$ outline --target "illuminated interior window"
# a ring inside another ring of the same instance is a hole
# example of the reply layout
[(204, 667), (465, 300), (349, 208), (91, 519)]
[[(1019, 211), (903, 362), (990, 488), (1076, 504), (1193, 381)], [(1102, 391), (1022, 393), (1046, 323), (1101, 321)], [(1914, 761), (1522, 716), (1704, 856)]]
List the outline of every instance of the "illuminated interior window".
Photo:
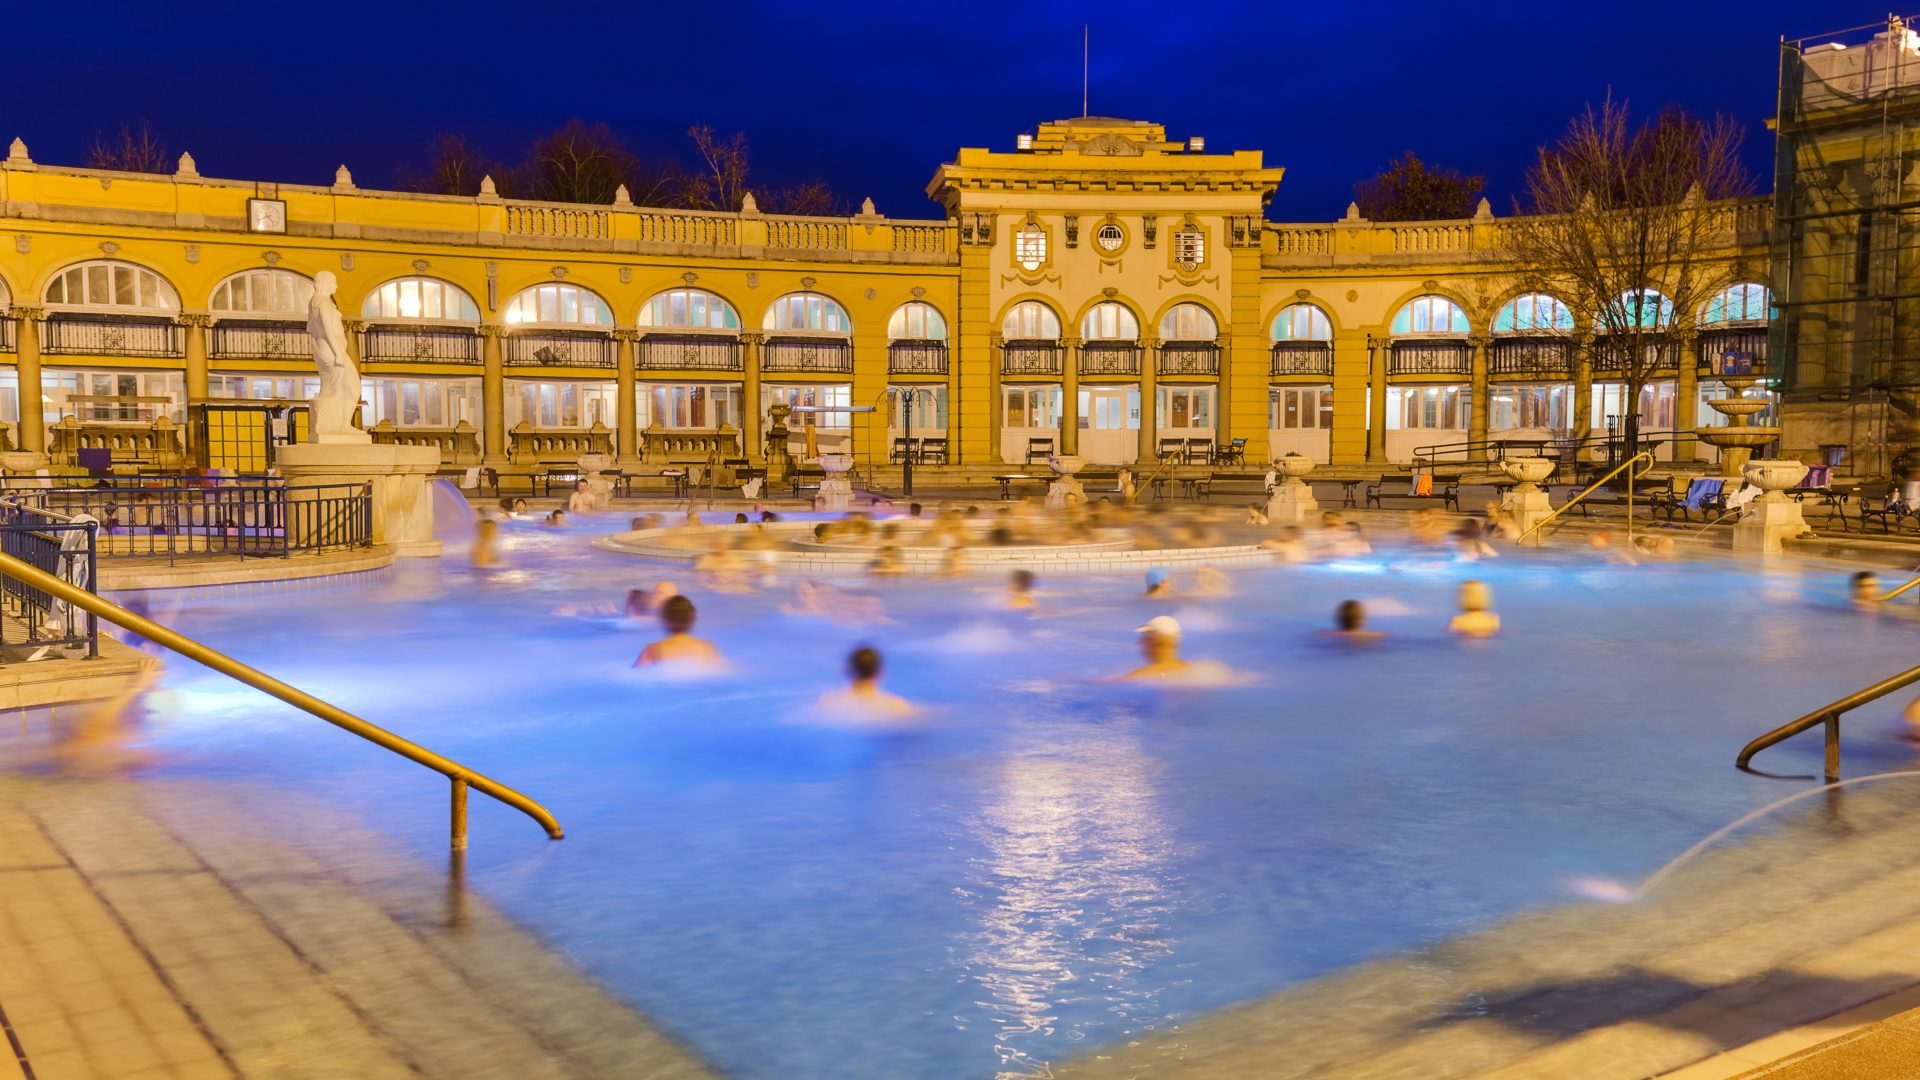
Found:
[(477, 323), (480, 317), (478, 308), (471, 296), (457, 286), (439, 279), (424, 277), (409, 277), (387, 282), (370, 293), (362, 305), (362, 317), (390, 320), (450, 321)]
[(107, 309), (172, 314), (180, 309), (180, 301), (173, 287), (154, 272), (125, 262), (101, 260), (82, 264), (64, 270), (48, 284), (45, 294), (46, 304), (71, 309)]
[(579, 325), (612, 328), (614, 320), (610, 307), (596, 293), (573, 285), (552, 283), (538, 285), (521, 291), (507, 305), (503, 316), (508, 325)]
[(676, 328), (738, 331), (742, 326), (739, 315), (732, 305), (717, 295), (698, 289), (682, 288), (656, 294), (641, 307), (638, 326), (649, 328)]

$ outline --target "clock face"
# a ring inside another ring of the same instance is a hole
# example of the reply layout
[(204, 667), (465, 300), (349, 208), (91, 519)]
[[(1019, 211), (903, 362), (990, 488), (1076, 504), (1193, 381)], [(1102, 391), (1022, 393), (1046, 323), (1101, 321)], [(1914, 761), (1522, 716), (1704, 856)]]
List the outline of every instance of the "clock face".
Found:
[(1119, 226), (1112, 224), (1105, 224), (1098, 229), (1095, 239), (1098, 246), (1104, 251), (1114, 251), (1119, 249), (1124, 242), (1125, 236), (1123, 231)]
[(249, 225), (251, 231), (282, 233), (286, 231), (286, 220), (285, 203), (279, 199), (248, 199)]

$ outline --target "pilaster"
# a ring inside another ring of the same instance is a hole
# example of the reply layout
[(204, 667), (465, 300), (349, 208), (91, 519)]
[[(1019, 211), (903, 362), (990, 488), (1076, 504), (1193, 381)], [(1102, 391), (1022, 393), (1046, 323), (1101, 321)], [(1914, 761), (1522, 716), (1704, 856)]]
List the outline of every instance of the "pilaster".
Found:
[(616, 347), (616, 467), (624, 470), (640, 466), (637, 415), (637, 401), (635, 377), (635, 345), (639, 332), (632, 328), (618, 328), (613, 331)]
[(1481, 461), (1487, 458), (1486, 443), (1489, 433), (1490, 410), (1489, 365), (1490, 338), (1486, 336), (1474, 336), (1469, 339), (1471, 350), (1471, 395), (1468, 438), (1473, 447), (1468, 453), (1471, 460)]
[(1367, 340), (1369, 363), (1369, 398), (1366, 461), (1383, 465), (1387, 463), (1385, 447), (1388, 379), (1391, 339), (1385, 336), (1369, 334)]
[(1078, 454), (1079, 408), (1078, 404), (1079, 372), (1082, 338), (1069, 335), (1061, 339), (1065, 349), (1063, 360), (1063, 397), (1060, 422), (1059, 452), (1064, 455)]
[(508, 463), (506, 435), (503, 342), (505, 327), (497, 324), (484, 324), (478, 328), (483, 344), (483, 402), (484, 412), (482, 465), (491, 468), (504, 468)]
[(743, 380), (742, 393), (743, 455), (753, 462), (763, 462), (766, 455), (764, 418), (761, 402), (761, 354), (765, 336), (763, 332), (749, 331), (741, 334)]
[(41, 370), (40, 327), (46, 311), (41, 307), (14, 306), (12, 313), (16, 320), (16, 365), (19, 387), (19, 448), (23, 451), (42, 454), (46, 453), (46, 440)]

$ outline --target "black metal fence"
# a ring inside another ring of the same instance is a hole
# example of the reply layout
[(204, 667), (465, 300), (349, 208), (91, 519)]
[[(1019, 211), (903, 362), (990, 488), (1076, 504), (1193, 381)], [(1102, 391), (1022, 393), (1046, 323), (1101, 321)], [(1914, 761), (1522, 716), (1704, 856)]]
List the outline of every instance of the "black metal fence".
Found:
[(85, 515), (99, 522), (99, 550), (103, 557), (143, 556), (175, 559), (213, 555), (277, 557), (370, 547), (372, 542), (372, 497), (370, 484), (291, 486), (259, 482), (171, 487), (94, 487), (15, 490), (6, 498), (19, 506), (60, 515)]
[[(14, 499), (0, 499), (0, 551), (89, 591), (95, 591), (97, 524), (22, 505)], [(6, 644), (31, 646), (30, 658), (40, 658), (40, 647), (84, 648), (86, 657), (98, 655), (98, 618), (11, 577), (0, 575), (0, 608), (14, 625), (7, 627)]]

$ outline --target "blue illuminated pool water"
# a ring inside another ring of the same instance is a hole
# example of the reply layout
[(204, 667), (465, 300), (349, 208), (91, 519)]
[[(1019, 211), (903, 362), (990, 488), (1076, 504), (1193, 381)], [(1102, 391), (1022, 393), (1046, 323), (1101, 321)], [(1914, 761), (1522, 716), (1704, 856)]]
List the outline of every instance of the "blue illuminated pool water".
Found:
[[(155, 614), (262, 668), (531, 792), (558, 813), (570, 837), (550, 846), (524, 818), (476, 800), (471, 883), (730, 1075), (757, 1078), (1013, 1076), (1361, 961), (1482, 928), (1523, 909), (1571, 900), (1562, 883), (1573, 874), (1637, 879), (1710, 830), (1784, 791), (1732, 770), (1732, 754), (1752, 734), (1910, 664), (1919, 633), (1907, 621), (1848, 610), (1832, 582), (1707, 563), (1600, 568), (1566, 555), (1514, 555), (1468, 567), (1405, 551), (1339, 564), (1241, 571), (1228, 599), (1144, 602), (1132, 577), (1043, 580), (1044, 618), (999, 612), (997, 579), (854, 585), (883, 595), (892, 623), (862, 629), (777, 613), (782, 594), (706, 595), (677, 571), (590, 549), (593, 522), (566, 532), (507, 526), (509, 571), (480, 575), (453, 559), (406, 562), (382, 580), (291, 594), (150, 594)], [(414, 768), (181, 661), (149, 729), (171, 775), (274, 775), (360, 808), (398, 843), (433, 859), (444, 844), (445, 791)], [(737, 665), (723, 678), (675, 682), (628, 668), (652, 627), (552, 613), (677, 575), (702, 604), (701, 627)], [(891, 688), (931, 708), (918, 730), (888, 736), (819, 728), (801, 721), (856, 642), (887, 651)], [(1097, 682), (1135, 664), (1133, 627), (1168, 611), (1186, 623), (1188, 656), (1217, 659), (1256, 678), (1232, 689), (1169, 691)], [(1459, 579), (1490, 580), (1506, 632), (1465, 644), (1443, 634)], [(1849, 771), (1896, 766), (1912, 756), (1891, 730), (1890, 707), (1849, 721)], [(1369, 599), (1390, 641), (1359, 652), (1316, 639), (1337, 601)], [(1769, 752), (1776, 766), (1810, 768), (1818, 740)]]

